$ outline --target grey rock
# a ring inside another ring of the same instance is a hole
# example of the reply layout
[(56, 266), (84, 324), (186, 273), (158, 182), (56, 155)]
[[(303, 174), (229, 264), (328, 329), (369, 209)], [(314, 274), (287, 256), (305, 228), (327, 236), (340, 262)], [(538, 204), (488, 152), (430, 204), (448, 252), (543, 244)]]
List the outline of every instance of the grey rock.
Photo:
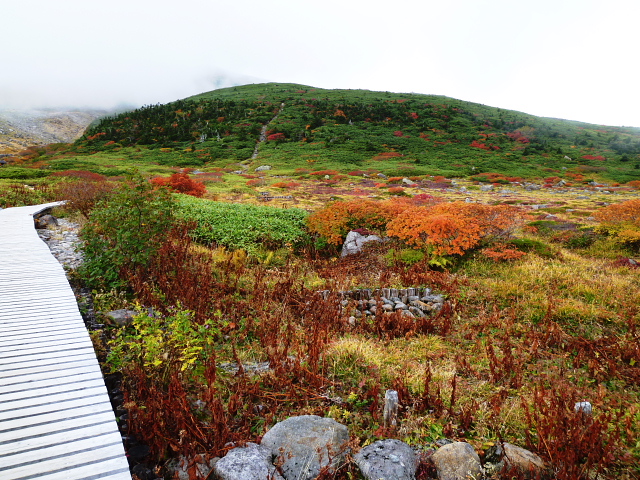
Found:
[(479, 457), (471, 445), (465, 442), (454, 442), (441, 447), (430, 457), (436, 468), (439, 480), (468, 480), (472, 479), (477, 480), (482, 479), (484, 474)]
[(428, 312), (432, 310), (433, 308), (432, 306), (424, 302), (417, 300), (410, 302), (410, 305), (418, 308), (424, 312)]
[(485, 192), (492, 191), (494, 189), (493, 185), (482, 185), (480, 188), (481, 191)]
[(382, 240), (379, 236), (375, 235), (361, 235), (359, 232), (351, 231), (347, 236), (343, 245), (341, 256), (343, 257), (361, 252), (364, 245), (369, 242), (382, 242)]
[(423, 302), (440, 303), (442, 303), (444, 299), (442, 295), (426, 295), (421, 298), (422, 303)]
[(397, 302), (394, 306), (394, 309), (397, 310), (404, 310), (408, 308), (407, 305), (401, 302)]
[(257, 167), (255, 170), (256, 172), (260, 172), (264, 171), (271, 170), (272, 167), (269, 165), (264, 165)]
[(379, 173), (378, 172), (377, 177), (383, 179), (388, 179), (388, 178), (385, 174)]
[[(206, 461), (206, 455), (197, 455), (194, 457), (188, 458), (184, 456), (180, 456), (175, 463), (169, 463), (168, 470), (173, 470), (173, 474), (172, 478), (176, 478), (178, 480), (190, 480), (193, 478), (208, 478), (211, 471), (219, 459), (218, 457)], [(191, 473), (189, 473), (195, 469), (197, 477), (193, 477)], [(149, 478), (156, 478), (155, 474), (154, 476)]]
[(586, 415), (591, 415), (592, 413), (592, 405), (590, 402), (586, 401), (581, 401), (583, 402), (576, 402), (574, 408), (576, 412), (580, 412)]
[(497, 472), (506, 470), (513, 474), (517, 472), (527, 479), (538, 479), (543, 477), (547, 471), (547, 467), (541, 458), (528, 450), (522, 448), (508, 443), (496, 445), (488, 450), (485, 458), (487, 462), (486, 466)]
[(109, 318), (112, 322), (120, 326), (125, 326), (130, 325), (132, 321), (137, 312), (133, 310), (124, 309), (120, 309), (105, 313), (105, 316)]
[(347, 427), (329, 418), (324, 418), (312, 415), (304, 415), (290, 418), (278, 423), (264, 435), (261, 444), (269, 449), (272, 455), (278, 457), (275, 464), (282, 463), (281, 469), (286, 480), (310, 480), (316, 478), (325, 466), (334, 471), (344, 462), (349, 438)]
[(418, 458), (410, 446), (403, 442), (393, 439), (377, 441), (361, 450), (354, 458), (364, 477), (369, 480), (377, 480), (381, 479), (390, 480), (414, 480), (417, 467)]
[(281, 480), (283, 477), (277, 472), (276, 468), (271, 461), (272, 453), (267, 447), (253, 443), (248, 443), (246, 447), (235, 448), (229, 451), (226, 456), (219, 460), (215, 465), (213, 469), (218, 478), (222, 480)]
[(52, 226), (58, 226), (58, 222), (56, 218), (50, 214), (46, 214), (41, 216), (34, 219), (35, 224), (35, 228), (39, 229), (43, 229)]

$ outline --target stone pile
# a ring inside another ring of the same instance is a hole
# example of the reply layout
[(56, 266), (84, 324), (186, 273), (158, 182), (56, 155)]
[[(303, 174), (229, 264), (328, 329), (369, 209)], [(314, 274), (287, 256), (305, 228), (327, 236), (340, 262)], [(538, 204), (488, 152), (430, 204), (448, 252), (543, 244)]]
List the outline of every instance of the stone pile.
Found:
[[(388, 288), (380, 289), (363, 289), (338, 292), (343, 312), (356, 318), (364, 316), (375, 316), (380, 308), (383, 313), (393, 313), (399, 310), (405, 315), (412, 317), (423, 317), (440, 311), (444, 302), (444, 297), (439, 294), (434, 294), (430, 288), (408, 288), (402, 289)], [(332, 295), (330, 289), (318, 293), (326, 300)]]

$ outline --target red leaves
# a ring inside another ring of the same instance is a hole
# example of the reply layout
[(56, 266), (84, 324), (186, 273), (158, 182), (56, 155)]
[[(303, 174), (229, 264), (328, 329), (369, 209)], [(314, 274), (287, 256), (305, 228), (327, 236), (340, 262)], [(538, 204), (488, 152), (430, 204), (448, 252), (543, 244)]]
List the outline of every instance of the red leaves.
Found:
[(157, 177), (151, 180), (151, 184), (158, 186), (165, 186), (176, 192), (198, 197), (202, 197), (206, 191), (204, 183), (191, 179), (187, 173), (176, 173), (168, 177)]
[(267, 140), (270, 141), (282, 141), (286, 139), (285, 134), (280, 132), (281, 133), (275, 133), (267, 136)]

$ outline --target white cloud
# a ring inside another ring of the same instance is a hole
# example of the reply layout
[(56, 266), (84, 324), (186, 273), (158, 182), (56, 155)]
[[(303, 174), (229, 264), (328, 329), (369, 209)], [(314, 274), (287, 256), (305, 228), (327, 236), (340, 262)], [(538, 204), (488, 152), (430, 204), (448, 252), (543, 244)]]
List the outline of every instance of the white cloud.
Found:
[(439, 94), (544, 116), (554, 116), (598, 123), (640, 125), (639, 106), (630, 66), (639, 40), (635, 23), (640, 7), (630, 0), (541, 0), (532, 4), (501, 0), (396, 1), (328, 0), (320, 4), (290, 0), (257, 1), (183, 0), (114, 0), (100, 3), (83, 0), (24, 0), (0, 6), (5, 46), (0, 64), (4, 73), (0, 78), (0, 104), (65, 105), (71, 104), (107, 106), (123, 102), (139, 104), (170, 101), (221, 86), (254, 81), (275, 81), (301, 83), (326, 88), (364, 88), (376, 90)]

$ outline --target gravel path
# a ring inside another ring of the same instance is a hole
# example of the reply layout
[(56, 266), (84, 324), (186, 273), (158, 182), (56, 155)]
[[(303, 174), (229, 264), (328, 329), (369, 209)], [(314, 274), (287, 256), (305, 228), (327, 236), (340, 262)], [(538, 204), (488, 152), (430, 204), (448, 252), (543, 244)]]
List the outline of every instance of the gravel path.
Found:
[(66, 268), (71, 269), (75, 269), (81, 265), (83, 260), (82, 254), (78, 247), (80, 240), (78, 236), (79, 225), (66, 219), (57, 219), (58, 226), (51, 226), (46, 229), (41, 229), (37, 230), (40, 237), (49, 247), (55, 258)]

